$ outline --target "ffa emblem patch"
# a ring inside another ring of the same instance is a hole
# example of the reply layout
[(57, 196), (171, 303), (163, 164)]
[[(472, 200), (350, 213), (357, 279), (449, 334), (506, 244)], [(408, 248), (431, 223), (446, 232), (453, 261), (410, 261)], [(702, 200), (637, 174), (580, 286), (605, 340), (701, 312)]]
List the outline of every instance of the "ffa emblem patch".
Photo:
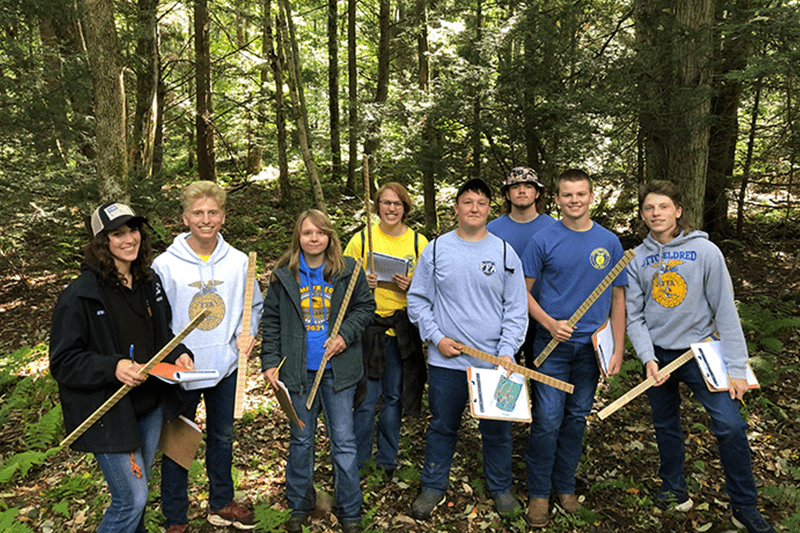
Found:
[(483, 261), (480, 265), (481, 271), (488, 276), (494, 274), (496, 271), (496, 267), (494, 261)]
[[(652, 280), (652, 296), (655, 301), (664, 307), (671, 308), (676, 306), (683, 302), (687, 294), (687, 286), (685, 280), (677, 273), (677, 266), (683, 263), (683, 261), (677, 260), (669, 260), (666, 265), (661, 265), (661, 273), (654, 273)], [(657, 269), (660, 266), (655, 265)]]
[(610, 254), (606, 249), (602, 248), (597, 248), (591, 252), (590, 257), (590, 263), (595, 269), (602, 270), (608, 267), (610, 259)]
[(207, 308), (210, 312), (202, 322), (197, 326), (199, 330), (207, 331), (212, 330), (220, 324), (225, 314), (226, 307), (224, 302), (220, 296), (214, 290), (215, 286), (224, 282), (216, 281), (212, 280), (205, 284), (198, 282), (188, 284), (201, 290), (193, 297), (189, 307), (189, 317), (192, 318)]

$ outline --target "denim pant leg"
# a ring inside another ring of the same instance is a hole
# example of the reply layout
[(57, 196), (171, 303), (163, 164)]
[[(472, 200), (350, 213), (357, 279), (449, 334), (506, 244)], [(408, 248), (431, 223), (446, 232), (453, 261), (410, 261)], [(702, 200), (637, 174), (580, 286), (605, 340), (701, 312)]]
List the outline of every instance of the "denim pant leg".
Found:
[[(291, 399), (299, 419), (305, 426), (301, 428), (290, 422), (290, 441), (289, 452), (286, 465), (286, 478), (285, 489), (289, 508), (294, 511), (309, 512), (314, 511), (316, 504), (316, 494), (313, 484), (313, 476), (315, 456), (314, 448), (318, 414), (321, 406), (320, 394), (318, 392), (310, 409), (306, 409), (306, 402), (315, 377), (316, 371), (308, 371), (307, 376), (307, 386), (303, 393), (290, 392)], [(326, 374), (332, 371), (328, 370)]]
[[(161, 489), (161, 497), (162, 511), (165, 517), (164, 527), (167, 529), (174, 525), (183, 525), (188, 524), (188, 511), (189, 507), (188, 490), (188, 471), (180, 465), (163, 454), (161, 466), (162, 470)], [(197, 408), (201, 397), (201, 389), (183, 391), (186, 407), (181, 415), (194, 422)]]
[(484, 476), (485, 475), (488, 490), (493, 497), (509, 491), (512, 483), (512, 437), (511, 432), (512, 422), (508, 421), (485, 419), (479, 419), (479, 425), (482, 441)]
[(752, 471), (751, 452), (746, 433), (747, 425), (742, 417), (736, 400), (731, 399), (728, 392), (712, 392), (708, 390), (697, 365), (690, 361), (675, 372), (676, 376), (687, 384), (705, 408), (711, 418), (711, 430), (717, 439), (721, 462), (726, 476), (726, 490), (734, 507), (755, 506), (757, 501), (757, 490)]
[(402, 363), (399, 352), (396, 337), (386, 335), (386, 366), (384, 370), (382, 382), (382, 391), (383, 395), (378, 420), (376, 466), (386, 469), (396, 469), (399, 446), (400, 429), (402, 417), (401, 391), (402, 385)]
[(233, 416), (238, 370), (222, 380), (214, 387), (207, 389), (203, 392), (206, 408), (206, 469), (209, 482), (209, 508), (213, 511), (221, 510), (232, 503), (234, 494), (232, 471)]
[(160, 434), (163, 412), (161, 406), (139, 419), (138, 424), (142, 437), (143, 447), (133, 451), (133, 461), (141, 469), (138, 478), (131, 463), (131, 453), (100, 453), (95, 456), (108, 484), (112, 499), (111, 504), (106, 511), (97, 531), (101, 533), (132, 533), (143, 529), (142, 519), (148, 498), (148, 483), (155, 451)]
[(467, 378), (465, 371), (449, 369), (435, 366), (429, 366), (429, 406), (432, 416), (426, 437), (425, 457), (421, 479), (422, 490), (441, 494), (445, 492), (449, 482), (449, 473), (457, 441), (457, 434), (463, 411), (468, 399)]
[[(544, 374), (573, 384), (575, 388), (572, 395), (539, 382), (532, 382), (533, 392), (533, 419), (526, 456), (527, 482), (529, 496), (539, 498), (549, 498), (554, 484), (557, 491), (564, 493), (574, 493), (575, 473), (582, 451), (582, 441), (586, 417), (590, 411), (599, 374), (590, 345), (568, 341), (558, 344), (538, 370)], [(550, 339), (550, 335), (541, 334), (536, 337), (533, 353), (540, 354)]]
[[(677, 493), (684, 493), (688, 490), (684, 472), (685, 449), (680, 416), (680, 407), (681, 397), (679, 389), (680, 375), (677, 371), (672, 373), (666, 383), (656, 387), (651, 387), (646, 391), (651, 407), (651, 414), (655, 431), (660, 460), (659, 475), (662, 482), (662, 490)], [(686, 350), (662, 350), (656, 347), (656, 358), (661, 369)], [(683, 365), (685, 367), (694, 363), (690, 362)]]
[(357, 445), (357, 459), (359, 468), (363, 468), (365, 463), (372, 458), (373, 450), (374, 432), (376, 412), (376, 408), (381, 395), (382, 380), (372, 379), (367, 378), (367, 385), (366, 394), (363, 400), (354, 411), (354, 427)]
[(331, 447), (334, 479), (334, 497), (337, 515), (340, 521), (356, 521), (360, 519), (363, 500), (358, 469), (356, 439), (354, 432), (353, 403), (356, 385), (335, 392), (332, 370), (327, 370), (324, 375), (319, 391), (325, 416), (325, 425)]
[(569, 381), (575, 386), (574, 392), (566, 397), (564, 413), (558, 438), (556, 458), (553, 468), (552, 481), (553, 487), (558, 494), (574, 494), (576, 482), (575, 476), (582, 453), (582, 443), (586, 425), (586, 420), (591, 411), (599, 377), (599, 371), (592, 345), (588, 343), (575, 343), (573, 346), (574, 352)]

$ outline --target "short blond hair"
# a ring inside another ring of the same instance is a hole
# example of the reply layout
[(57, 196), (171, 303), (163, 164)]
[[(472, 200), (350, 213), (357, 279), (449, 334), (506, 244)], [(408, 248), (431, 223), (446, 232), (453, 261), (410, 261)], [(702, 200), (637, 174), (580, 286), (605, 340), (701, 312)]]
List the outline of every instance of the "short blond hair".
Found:
[(184, 188), (181, 193), (181, 202), (184, 213), (188, 212), (193, 204), (199, 199), (204, 198), (211, 198), (217, 203), (220, 209), (224, 211), (226, 199), (226, 191), (214, 182), (205, 180), (200, 180), (192, 183)]

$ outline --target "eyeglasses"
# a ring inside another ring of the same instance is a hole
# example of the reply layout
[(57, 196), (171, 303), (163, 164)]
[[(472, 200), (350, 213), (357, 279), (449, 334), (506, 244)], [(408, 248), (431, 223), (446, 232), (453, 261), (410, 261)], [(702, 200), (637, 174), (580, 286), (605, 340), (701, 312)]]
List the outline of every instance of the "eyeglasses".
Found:
[(394, 201), (382, 200), (378, 202), (381, 206), (386, 208), (390, 207), (401, 208), (403, 207), (403, 203), (398, 201)]

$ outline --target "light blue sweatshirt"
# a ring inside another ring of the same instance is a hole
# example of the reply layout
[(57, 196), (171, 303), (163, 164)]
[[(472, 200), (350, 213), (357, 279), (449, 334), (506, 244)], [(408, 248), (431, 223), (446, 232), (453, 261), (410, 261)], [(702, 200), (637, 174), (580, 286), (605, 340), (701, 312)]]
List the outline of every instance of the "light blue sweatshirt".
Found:
[[(478, 242), (463, 240), (453, 230), (425, 247), (419, 259), (408, 295), (408, 312), (410, 320), (419, 328), (422, 340), (428, 342), (428, 363), (433, 366), (464, 370), (469, 367), (492, 368), (491, 364), (479, 359), (465, 355), (448, 358), (439, 353), (437, 346), (444, 336), (495, 356), (514, 356), (524, 339), (528, 323), (527, 292), (521, 263), (513, 248), (491, 233)], [(436, 253), (435, 270), (433, 257)]]
[[(186, 242), (191, 233), (178, 234), (166, 251), (155, 259), (152, 266), (162, 279), (166, 294), (172, 308), (171, 328), (176, 333), (182, 330), (201, 309), (210, 309), (211, 313), (197, 328), (186, 337), (184, 344), (191, 349), (195, 357), (195, 368), (206, 370), (216, 369), (219, 373), (218, 379), (189, 382), (182, 385), (186, 390), (213, 387), (222, 379), (232, 374), (238, 365), (238, 352), (236, 340), (241, 329), (248, 258), (246, 254), (233, 248), (218, 234), (216, 248), (207, 261), (201, 260)], [(263, 307), (263, 297), (256, 281), (254, 288), (250, 332), (253, 337), (257, 334)]]
[(708, 240), (706, 232), (693, 231), (679, 236), (663, 246), (648, 234), (643, 243), (635, 248), (636, 256), (627, 268), (629, 285), (626, 293), (627, 333), (640, 360), (644, 363), (655, 359), (653, 345), (666, 349), (688, 349), (691, 343), (699, 342), (716, 331), (720, 334), (723, 354), (730, 376), (737, 379), (745, 379), (745, 365), (748, 358), (747, 347), (735, 303), (732, 282), (723, 256), (718, 247)]

